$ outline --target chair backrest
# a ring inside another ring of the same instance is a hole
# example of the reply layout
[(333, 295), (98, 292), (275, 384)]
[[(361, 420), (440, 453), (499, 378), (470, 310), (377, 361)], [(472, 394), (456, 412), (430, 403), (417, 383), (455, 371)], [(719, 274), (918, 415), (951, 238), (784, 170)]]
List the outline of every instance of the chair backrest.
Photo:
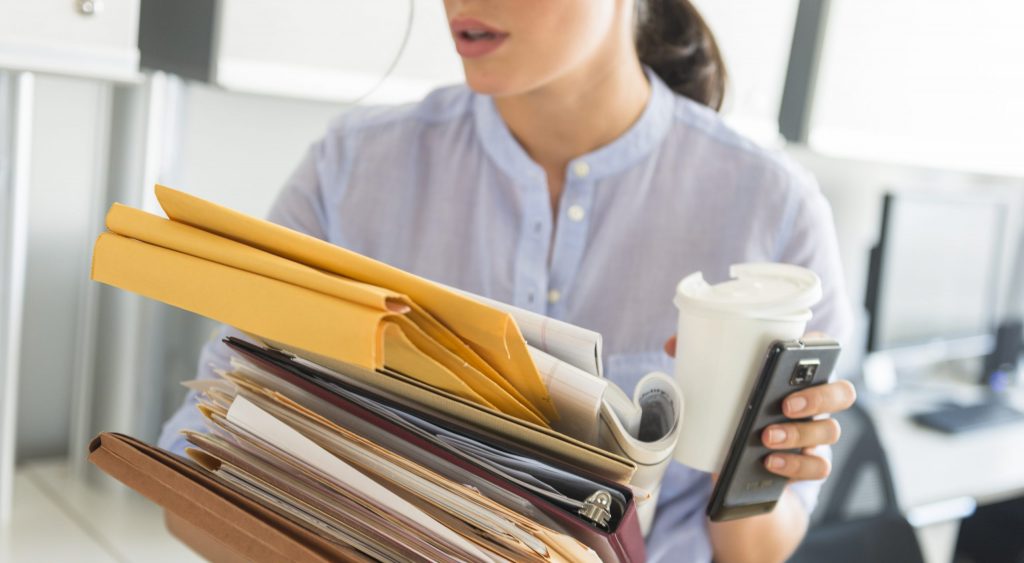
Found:
[(811, 526), (803, 543), (791, 559), (789, 563), (817, 563), (824, 560), (833, 563), (923, 563), (923, 558), (912, 527), (900, 513), (887, 459), (870, 417), (862, 407), (856, 406), (835, 416), (842, 427), (842, 438), (833, 448), (833, 474), (824, 484), (819, 497), (818, 506), (811, 518)]
[(811, 518), (812, 525), (841, 522), (899, 511), (894, 487), (887, 458), (869, 415), (861, 406), (855, 404), (851, 409), (835, 415), (842, 428), (842, 436), (838, 443), (832, 446), (834, 473), (825, 483), (819, 495), (818, 506)]

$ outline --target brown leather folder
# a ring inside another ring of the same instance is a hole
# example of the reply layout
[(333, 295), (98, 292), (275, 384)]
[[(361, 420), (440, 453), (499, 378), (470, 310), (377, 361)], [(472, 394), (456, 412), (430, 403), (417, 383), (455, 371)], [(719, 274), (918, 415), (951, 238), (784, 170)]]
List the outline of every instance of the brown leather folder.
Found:
[(168, 530), (178, 539), (207, 560), (222, 563), (249, 563), (247, 559), (214, 533), (203, 529), (193, 524), (186, 519), (171, 512), (165, 511), (165, 523)]
[(185, 459), (125, 435), (113, 433), (101, 433), (90, 444), (89, 460), (107, 473), (164, 508), (169, 528), (180, 539), (201, 555), (215, 561), (250, 561), (320, 563), (331, 561), (368, 561), (360, 552), (327, 540), (232, 488), (213, 475)]

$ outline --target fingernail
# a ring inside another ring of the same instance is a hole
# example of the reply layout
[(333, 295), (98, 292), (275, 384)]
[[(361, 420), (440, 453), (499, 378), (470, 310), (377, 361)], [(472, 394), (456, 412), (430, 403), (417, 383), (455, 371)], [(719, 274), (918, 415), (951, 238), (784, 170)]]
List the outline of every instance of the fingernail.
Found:
[(777, 444), (783, 442), (786, 438), (786, 431), (783, 429), (778, 427), (774, 427), (769, 430), (768, 435), (768, 439), (769, 443), (773, 444)]
[(768, 457), (768, 463), (767, 461), (768, 468), (776, 470), (781, 469), (785, 466), (785, 461), (783, 457), (773, 455)]
[(807, 405), (807, 400), (803, 397), (798, 397), (791, 398), (787, 401), (788, 409), (791, 413), (797, 413), (803, 410)]

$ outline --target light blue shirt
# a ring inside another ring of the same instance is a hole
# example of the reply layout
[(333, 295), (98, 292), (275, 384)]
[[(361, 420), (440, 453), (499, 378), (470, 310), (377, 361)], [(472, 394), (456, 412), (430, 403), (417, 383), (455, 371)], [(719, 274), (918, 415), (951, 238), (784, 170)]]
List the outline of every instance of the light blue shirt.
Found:
[[(653, 92), (639, 120), (618, 139), (569, 163), (557, 215), (553, 215), (545, 173), (515, 140), (490, 99), (461, 86), (439, 89), (417, 104), (395, 108), (351, 110), (330, 124), (325, 136), (314, 144), (276, 201), (269, 219), (433, 280), (577, 324), (604, 334), (606, 375), (630, 395), (639, 377), (652, 370), (672, 371), (672, 361), (663, 351), (663, 343), (675, 332), (676, 310), (672, 304), (676, 283), (687, 274), (700, 270), (709, 281), (725, 281), (730, 264), (751, 261), (777, 261), (802, 265), (819, 273), (825, 293), (809, 326), (842, 340), (848, 335), (850, 322), (830, 207), (811, 178), (780, 155), (767, 152), (728, 129), (714, 111), (675, 94), (649, 71)], [(712, 487), (708, 475), (673, 462), (665, 477), (656, 519), (647, 543), (651, 561), (711, 561), (711, 550), (704, 511)], [(204, 428), (191, 396), (165, 426), (159, 445), (180, 453), (186, 444), (177, 431)], [(227, 348), (217, 340), (206, 345), (199, 362), (199, 377), (213, 377), (211, 366), (227, 366)], [(820, 484), (808, 482), (792, 485), (809, 508), (813, 507)]]

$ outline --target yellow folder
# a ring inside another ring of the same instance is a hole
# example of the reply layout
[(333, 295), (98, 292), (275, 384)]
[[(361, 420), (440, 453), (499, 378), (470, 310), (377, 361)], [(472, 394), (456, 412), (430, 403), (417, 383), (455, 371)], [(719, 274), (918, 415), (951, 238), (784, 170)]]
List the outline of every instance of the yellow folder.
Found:
[[(115, 203), (106, 218), (109, 231), (97, 240), (93, 261), (93, 279), (150, 297), (203, 315), (273, 341), (369, 369), (388, 368), (455, 395), (533, 423), (547, 426), (554, 409), (516, 326), (508, 315), (417, 277), (315, 239), (199, 200), (180, 192), (158, 187), (158, 194), (172, 221)], [(185, 202), (185, 217), (195, 217), (194, 207), (202, 210), (208, 224), (231, 228), (204, 229), (174, 220), (171, 210)], [(412, 289), (438, 302), (456, 306), (465, 315), (424, 307), (402, 289)], [(499, 352), (489, 348), (498, 342), (473, 332), (477, 326), (506, 326)], [(233, 236), (232, 222), (241, 218), (241, 236)], [(310, 241), (314, 242), (321, 252), (309, 251)], [(252, 244), (276, 238), (277, 244)], [(299, 263), (293, 257), (307, 258)]]
[(484, 359), (549, 420), (557, 420), (557, 412), (527, 349), (526, 343), (512, 317), (506, 313), (407, 272), (307, 235), (235, 211), (170, 188), (157, 185), (156, 190), (157, 199), (170, 219), (321, 270), (402, 293), (431, 313)]
[[(113, 233), (148, 243), (152, 245), (291, 284), (372, 308), (389, 314), (380, 318), (398, 323), (408, 342), (402, 345), (415, 347), (462, 381), (489, 404), (515, 416), (543, 424), (548, 422), (537, 407), (531, 404), (503, 377), (431, 315), (402, 294), (316, 269), (184, 224), (178, 223), (126, 206), (115, 204), (107, 214), (107, 227)], [(354, 356), (343, 351), (339, 352), (367, 367), (380, 368), (380, 360), (369, 361), (360, 355)], [(392, 358), (407, 357), (391, 346)], [(250, 297), (243, 292), (232, 296), (238, 299), (246, 299)], [(397, 338), (395, 331), (381, 333), (386, 337)], [(187, 303), (188, 296), (180, 296), (178, 302)], [(301, 346), (301, 340), (290, 344)], [(145, 293), (145, 286), (137, 291)], [(292, 338), (302, 338), (300, 333)], [(118, 267), (116, 260), (111, 267)], [(392, 369), (400, 369), (391, 363)]]

